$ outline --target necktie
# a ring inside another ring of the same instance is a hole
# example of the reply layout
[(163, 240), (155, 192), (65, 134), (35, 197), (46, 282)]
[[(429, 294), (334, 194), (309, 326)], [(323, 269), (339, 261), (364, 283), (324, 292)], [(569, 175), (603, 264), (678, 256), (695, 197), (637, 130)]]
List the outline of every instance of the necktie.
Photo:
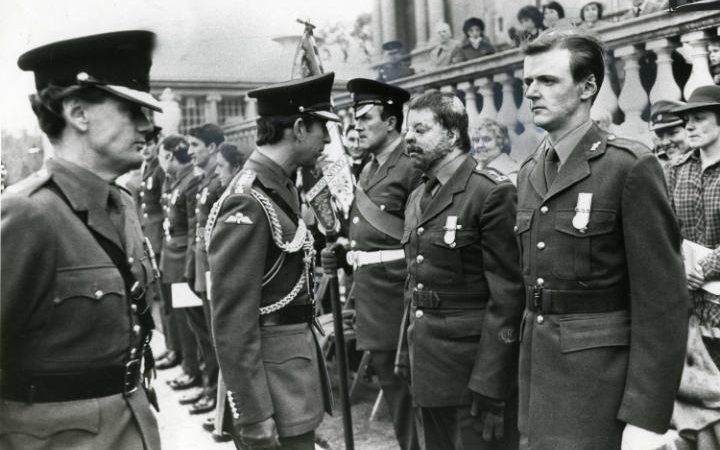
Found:
[(107, 211), (111, 221), (118, 234), (121, 244), (124, 240), (124, 230), (125, 226), (124, 207), (119, 189), (115, 184), (111, 184), (109, 188), (108, 205)]
[(423, 213), (433, 197), (433, 192), (435, 188), (439, 183), (439, 181), (435, 176), (431, 176), (426, 178), (425, 183), (423, 194), (420, 201), (420, 209)]
[(555, 150), (548, 141), (547, 145), (544, 164), (544, 171), (545, 175), (546, 185), (549, 189), (556, 177), (559, 169), (559, 159), (557, 154)]
[(362, 187), (366, 186), (368, 182), (378, 169), (379, 168), (379, 164), (377, 160), (373, 154), (370, 161), (365, 165), (359, 179), (359, 183)]

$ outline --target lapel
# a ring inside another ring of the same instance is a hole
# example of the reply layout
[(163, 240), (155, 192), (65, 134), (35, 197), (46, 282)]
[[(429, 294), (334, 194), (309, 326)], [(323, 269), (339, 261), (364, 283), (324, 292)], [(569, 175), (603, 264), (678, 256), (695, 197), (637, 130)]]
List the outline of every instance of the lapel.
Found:
[(155, 158), (148, 163), (147, 163), (143, 166), (142, 179), (145, 180), (149, 178), (154, 175), (155, 171), (158, 166), (159, 163), (157, 158)]
[(531, 185), (539, 195), (540, 197), (544, 197), (547, 192), (547, 187), (544, 172), (544, 152), (543, 152), (545, 140), (543, 140), (534, 153), (532, 157), (534, 161), (534, 165), (530, 170), (528, 178)]
[(122, 194), (122, 200), (124, 208), (124, 226), (123, 247), (127, 255), (132, 255), (136, 254), (136, 245), (138, 241), (134, 232), (139, 226), (137, 215), (132, 213), (134, 206), (130, 197)]
[(365, 186), (361, 186), (367, 192), (375, 185), (386, 177), (391, 168), (395, 166), (400, 158), (401, 154), (405, 151), (405, 145), (402, 139), (385, 162), (375, 173), (368, 181)]
[(553, 184), (544, 196), (544, 201), (546, 201), (584, 179), (588, 177), (591, 173), (588, 161), (605, 153), (607, 140), (606, 135), (594, 124), (583, 137), (571, 154), (566, 163), (562, 165)]
[(426, 210), (422, 213), (418, 225), (422, 225), (440, 213), (452, 204), (454, 195), (465, 190), (468, 180), (477, 164), (475, 160), (467, 154), (464, 161), (446, 184), (442, 186), (435, 196), (427, 206)]

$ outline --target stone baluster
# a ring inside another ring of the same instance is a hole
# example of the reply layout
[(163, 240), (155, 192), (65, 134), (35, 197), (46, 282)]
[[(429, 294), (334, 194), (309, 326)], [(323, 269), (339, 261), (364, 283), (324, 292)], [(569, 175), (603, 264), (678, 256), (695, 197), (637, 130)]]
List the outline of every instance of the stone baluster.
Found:
[(257, 116), (257, 111), (256, 100), (247, 96), (245, 98), (245, 119), (248, 120), (255, 119)]
[(599, 90), (598, 95), (593, 104), (592, 111), (592, 116), (597, 117), (608, 115), (612, 118), (618, 110), (618, 98), (612, 88), (612, 85), (610, 81), (610, 69), (614, 63), (614, 59), (611, 52), (606, 52), (606, 59), (604, 80)]
[(454, 93), (455, 91), (455, 89), (453, 85), (444, 85), (440, 87), (440, 92), (445, 93)]
[(694, 90), (700, 86), (714, 84), (709, 69), (707, 43), (709, 36), (709, 32), (705, 31), (694, 31), (681, 36), (681, 42), (687, 46), (691, 65), (692, 63), (692, 71), (683, 91), (686, 100)]
[(681, 100), (682, 93), (673, 76), (672, 69), (672, 59), (671, 55), (676, 46), (671, 40), (667, 39), (652, 40), (646, 44), (646, 50), (651, 50), (655, 52), (657, 56), (656, 65), (657, 63), (657, 76), (649, 95), (651, 103), (661, 100)]
[(382, 36), (383, 42), (385, 42), (397, 39), (397, 29), (395, 0), (381, 0), (382, 28)]
[(477, 108), (476, 97), (477, 99), (476, 88), (471, 79), (470, 81), (465, 81), (458, 84), (458, 89), (465, 93), (465, 103), (469, 121), (469, 126), (471, 130), (475, 128), (479, 122), (480, 114)]
[(219, 124), (219, 120), (218, 105), (222, 98), (219, 94), (215, 92), (211, 92), (206, 96), (205, 109), (205, 122), (215, 124)]
[(625, 120), (620, 127), (623, 134), (646, 143), (650, 143), (648, 127), (647, 123), (641, 118), (641, 114), (648, 104), (648, 96), (641, 84), (639, 72), (639, 60), (643, 51), (640, 46), (632, 45), (622, 47), (615, 49), (615, 56), (624, 60), (624, 82), (618, 100), (619, 107), (625, 114)]
[(514, 83), (515, 79), (511, 72), (504, 72), (496, 75), (496, 80), (501, 83), (503, 96), (502, 97), (502, 103), (497, 115), (497, 121), (506, 126), (509, 130), (514, 131), (518, 121), (518, 109), (515, 102), (514, 93)]
[[(530, 109), (530, 104), (529, 100), (525, 97), (524, 93), (525, 91), (523, 86), (523, 93), (521, 102), (518, 108), (517, 115), (517, 119), (523, 126), (527, 131), (530, 127), (534, 127), (534, 124), (532, 120), (532, 113)], [(523, 78), (523, 69), (517, 69), (514, 74), (516, 78), (521, 79)]]
[(483, 97), (483, 106), (479, 116), (482, 118), (496, 119), (497, 115), (497, 110), (494, 101), (494, 88), (493, 90), (494, 80), (493, 75), (477, 79), (476, 79), (474, 83), (478, 88), (478, 93)]

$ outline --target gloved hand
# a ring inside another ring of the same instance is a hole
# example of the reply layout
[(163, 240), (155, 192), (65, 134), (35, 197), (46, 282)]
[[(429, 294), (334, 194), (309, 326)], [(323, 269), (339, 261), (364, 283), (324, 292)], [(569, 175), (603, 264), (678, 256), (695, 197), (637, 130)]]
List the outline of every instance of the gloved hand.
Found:
[(662, 448), (665, 444), (669, 443), (671, 439), (664, 434), (656, 433), (633, 425), (628, 423), (625, 427), (623, 432), (621, 444), (621, 450), (656, 450)]
[(504, 436), (504, 424), (505, 408), (506, 404), (504, 400), (495, 399), (472, 391), (473, 399), (470, 414), (475, 418), (473, 427), (478, 433), (482, 433), (483, 439), (488, 442), (494, 439), (501, 440)]
[[(325, 248), (321, 251), (321, 263), (325, 274), (332, 275), (336, 274), (339, 266), (338, 262), (340, 250), (343, 248), (341, 244), (337, 242)], [(346, 252), (342, 252), (343, 255)]]
[(280, 444), (279, 437), (274, 419), (271, 417), (258, 423), (252, 424), (240, 424), (234, 421), (231, 433), (235, 444), (238, 450), (270, 450), (280, 448)]

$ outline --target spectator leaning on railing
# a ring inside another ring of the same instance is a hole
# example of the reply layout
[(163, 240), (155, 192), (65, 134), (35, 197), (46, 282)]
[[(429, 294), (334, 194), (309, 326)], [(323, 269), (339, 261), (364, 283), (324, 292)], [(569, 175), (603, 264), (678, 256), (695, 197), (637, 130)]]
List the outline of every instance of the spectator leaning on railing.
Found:
[(438, 38), (438, 43), (432, 50), (430, 56), (432, 65), (436, 67), (441, 67), (446, 66), (456, 61), (461, 60), (458, 55), (461, 46), (460, 42), (453, 38), (452, 32), (449, 24), (444, 22), (440, 22), (435, 25), (435, 32)]
[(516, 17), (521, 26), (521, 30), (517, 31), (513, 28), (508, 29), (510, 36), (518, 47), (525, 43), (529, 42), (536, 38), (545, 28), (543, 24), (543, 14), (536, 6), (528, 5), (521, 8), (518, 12)]
[(484, 36), (485, 26), (484, 22), (480, 19), (475, 17), (471, 17), (464, 22), (463, 27), (463, 31), (466, 36), (458, 53), (457, 61), (467, 61), (487, 55), (495, 53), (495, 49), (488, 39)]
[(602, 3), (595, 1), (591, 1), (583, 6), (580, 11), (581, 27), (586, 28), (592, 28), (603, 25), (605, 22), (603, 19), (603, 7)]

